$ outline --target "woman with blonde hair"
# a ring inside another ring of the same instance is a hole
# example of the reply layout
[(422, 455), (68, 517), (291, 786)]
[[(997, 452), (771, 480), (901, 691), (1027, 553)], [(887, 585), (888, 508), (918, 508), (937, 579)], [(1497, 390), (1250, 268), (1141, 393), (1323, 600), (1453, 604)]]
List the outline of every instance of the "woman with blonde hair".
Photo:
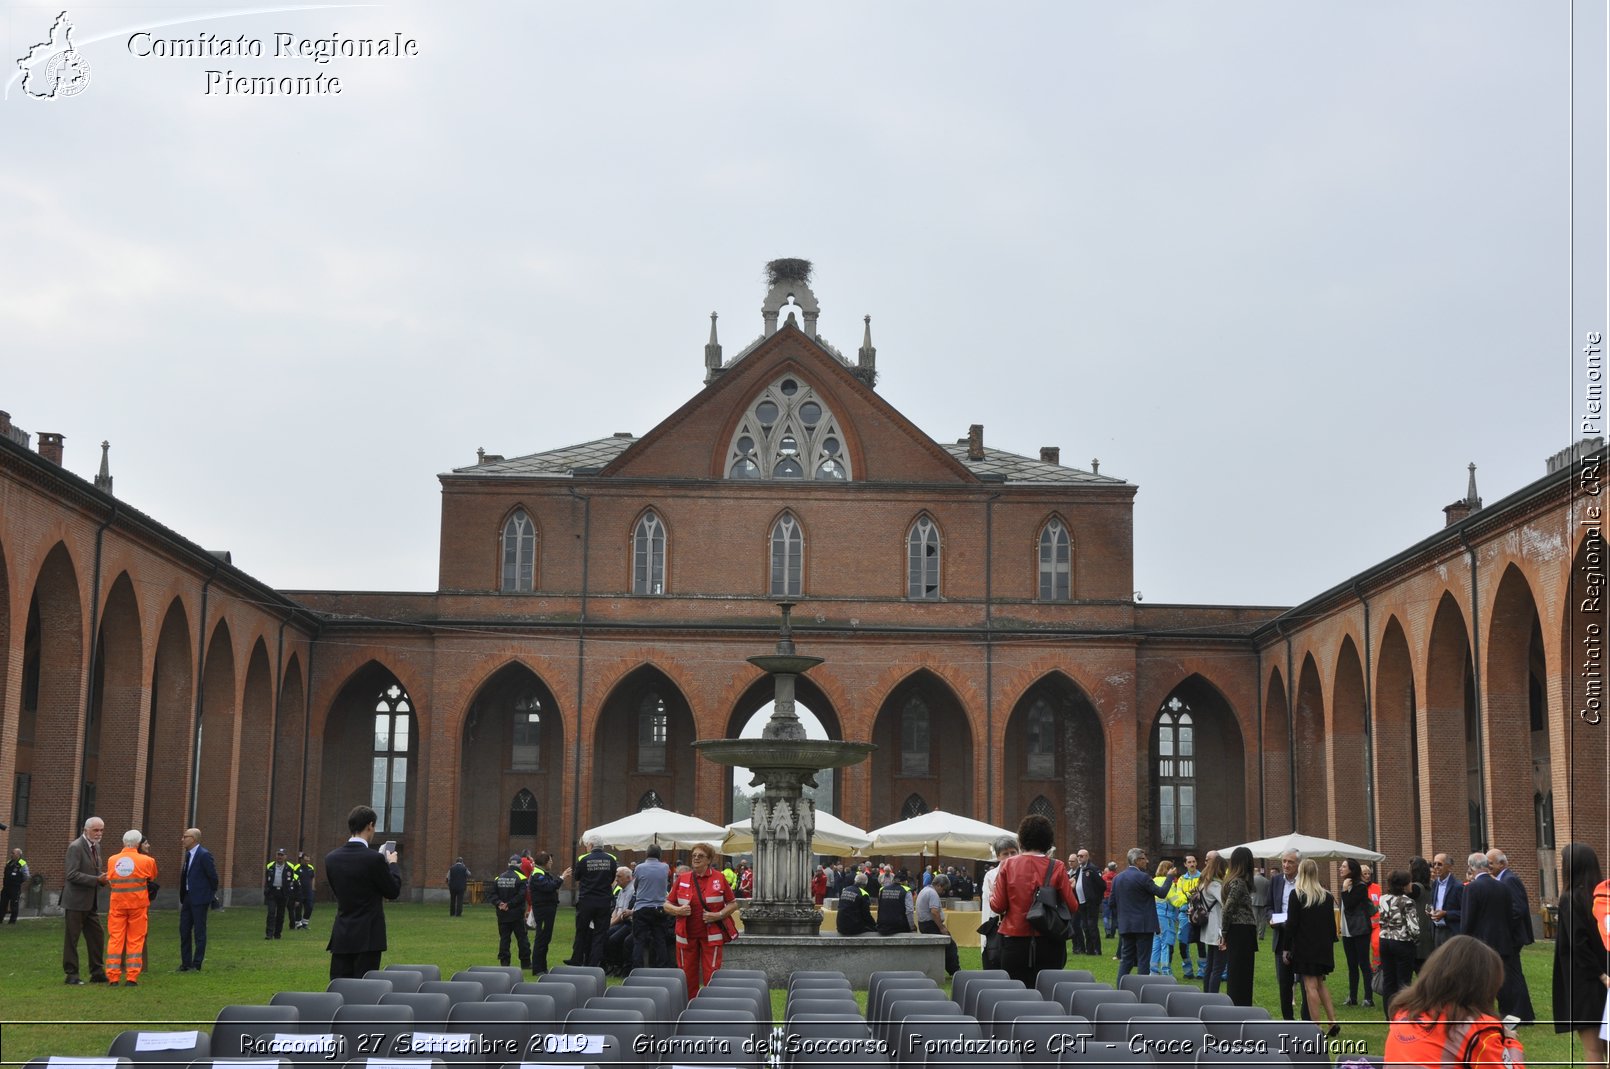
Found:
[(1332, 999), (1324, 979), (1334, 970), (1334, 945), (1337, 940), (1333, 897), (1319, 882), (1317, 863), (1311, 858), (1304, 858), (1300, 863), (1286, 923), (1288, 950), (1282, 952), (1292, 973), (1301, 978), (1307, 1007), (1318, 1023), (1321, 1007), (1330, 1023), (1327, 1035), (1333, 1038), (1339, 1034), (1340, 1028)]
[[(1152, 975), (1172, 975), (1172, 952), (1177, 936), (1179, 909), (1164, 896), (1156, 900), (1156, 912), (1160, 930), (1154, 941), (1150, 969)], [(1153, 882), (1161, 888), (1176, 868), (1171, 861), (1165, 859), (1158, 864)]]
[(1383, 1054), (1385, 1063), (1401, 1069), (1440, 1069), (1445, 1065), (1523, 1067), (1521, 1045), (1492, 1013), (1504, 975), (1502, 960), (1496, 952), (1472, 936), (1455, 935), (1432, 953), (1415, 982), (1395, 995), (1390, 1003), (1391, 1022)]

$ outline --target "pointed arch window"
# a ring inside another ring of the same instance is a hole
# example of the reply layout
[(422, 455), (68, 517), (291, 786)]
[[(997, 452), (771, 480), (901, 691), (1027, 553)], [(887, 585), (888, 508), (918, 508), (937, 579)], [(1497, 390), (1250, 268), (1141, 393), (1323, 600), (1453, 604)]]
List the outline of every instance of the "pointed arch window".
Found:
[(799, 522), (789, 513), (784, 513), (773, 526), (770, 545), (770, 592), (772, 596), (797, 597), (801, 595), (802, 578), (803, 538)]
[(514, 837), (536, 837), (539, 833), (539, 812), (537, 800), (529, 789), (522, 788), (514, 797), (509, 810), (509, 836)]
[(502, 534), (502, 568), (501, 591), (505, 593), (530, 593), (534, 588), (534, 573), (536, 536), (534, 523), (524, 510), (517, 510), (506, 521)]
[(906, 800), (902, 806), (899, 819), (904, 820), (925, 814), (930, 811), (927, 803), (919, 794), (913, 793)]
[(641, 796), (638, 805), (638, 811), (654, 808), (665, 809), (669, 808), (656, 790), (650, 789)]
[(633, 539), (633, 594), (659, 595), (665, 593), (665, 565), (666, 539), (664, 525), (655, 512), (649, 511), (641, 517), (635, 529)]
[(1157, 763), (1159, 838), (1165, 846), (1186, 847), (1195, 846), (1196, 822), (1193, 722), (1190, 707), (1176, 696), (1164, 704), (1157, 721)]
[(931, 738), (930, 734), (931, 722), (930, 709), (919, 695), (913, 695), (906, 700), (901, 712), (901, 774), (907, 776), (927, 776), (930, 770)]
[(1071, 599), (1071, 542), (1069, 532), (1060, 518), (1053, 518), (1043, 527), (1039, 541), (1039, 600), (1044, 601), (1066, 601)]
[(1029, 711), (1027, 720), (1026, 777), (1034, 779), (1049, 779), (1055, 777), (1056, 731), (1056, 720), (1054, 710), (1045, 698), (1041, 697), (1035, 700)]
[(787, 375), (773, 382), (755, 398), (731, 439), (724, 468), (729, 479), (780, 479), (821, 481), (846, 481), (851, 473), (839, 424), (821, 396), (797, 376)]
[(637, 770), (641, 773), (663, 773), (666, 769), (666, 760), (668, 737), (668, 714), (664, 700), (657, 693), (648, 692), (639, 704), (638, 723)]
[(1041, 816), (1055, 824), (1056, 814), (1055, 810), (1048, 799), (1043, 795), (1037, 795), (1028, 808), (1028, 814)]
[(923, 515), (913, 525), (908, 536), (908, 596), (912, 599), (928, 600), (937, 599), (940, 595), (940, 579), (941, 545), (938, 527), (929, 516)]
[(511, 768), (518, 770), (536, 770), (541, 768), (541, 700), (533, 693), (527, 692), (513, 701), (512, 718)]
[(413, 714), (409, 695), (394, 682), (377, 697), (375, 706), (371, 788), (371, 805), (377, 813), (377, 831), (399, 834), (406, 830), (406, 805), (413, 726)]

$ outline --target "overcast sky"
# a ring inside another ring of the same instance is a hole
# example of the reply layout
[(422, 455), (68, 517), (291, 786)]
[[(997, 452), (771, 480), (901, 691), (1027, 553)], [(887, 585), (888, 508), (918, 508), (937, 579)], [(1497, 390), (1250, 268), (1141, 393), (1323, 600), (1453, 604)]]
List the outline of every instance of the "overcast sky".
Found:
[[(1571, 442), (1569, 8), (1535, 3), (855, 3), (502, 3), (301, 9), (163, 25), (247, 8), (125, 4), (68, 9), (90, 83), (70, 99), (31, 101), (12, 76), (0, 114), (0, 404), (23, 429), (65, 433), (67, 467), (90, 478), (108, 438), (118, 496), (278, 588), (435, 589), (441, 472), (474, 462), (477, 447), (513, 456), (628, 431), (641, 436), (699, 389), (711, 310), (729, 357), (759, 333), (764, 262), (785, 255), (814, 261), (823, 336), (852, 354), (870, 312), (884, 397), (941, 442), (983, 423), (987, 445), (1036, 456), (1041, 445), (1135, 483), (1135, 584), (1149, 601), (1295, 604), (1433, 532), (1475, 463), (1489, 504), (1543, 474), (1545, 457)], [(416, 39), (418, 56), (314, 61), (273, 54), (277, 34)], [(206, 94), (209, 68), (250, 75), (339, 76), (341, 94), (298, 98)], [(142, 29), (156, 38), (256, 37), (264, 57), (142, 58)], [(60, 7), (5, 7), (6, 57), (44, 39)]]

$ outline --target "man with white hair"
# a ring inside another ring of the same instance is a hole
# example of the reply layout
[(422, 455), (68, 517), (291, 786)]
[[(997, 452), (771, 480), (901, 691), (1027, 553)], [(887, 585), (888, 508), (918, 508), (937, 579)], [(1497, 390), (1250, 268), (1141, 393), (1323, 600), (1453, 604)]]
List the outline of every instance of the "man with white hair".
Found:
[(106, 876), (110, 894), (108, 914), (108, 941), (106, 951), (105, 973), (109, 983), (118, 984), (121, 978), (125, 986), (136, 986), (144, 965), (144, 948), (148, 927), (148, 882), (158, 877), (156, 860), (139, 849), (144, 837), (140, 830), (129, 830), (123, 836), (123, 850), (109, 858)]
[(69, 843), (64, 862), (64, 885), (61, 902), (65, 915), (65, 932), (63, 963), (66, 984), (76, 986), (85, 983), (79, 974), (78, 940), (82, 933), (86, 946), (91, 983), (107, 983), (103, 965), (104, 932), (98, 917), (98, 890), (107, 883), (106, 872), (98, 851), (104, 832), (104, 820), (93, 815), (84, 822), (82, 835)]
[(603, 842), (595, 835), (586, 835), (580, 843), (585, 851), (562, 875), (561, 880), (576, 879), (576, 907), (575, 932), (572, 955), (564, 964), (601, 966), (607, 933), (610, 926), (616, 873), (618, 862), (616, 856), (603, 849)]

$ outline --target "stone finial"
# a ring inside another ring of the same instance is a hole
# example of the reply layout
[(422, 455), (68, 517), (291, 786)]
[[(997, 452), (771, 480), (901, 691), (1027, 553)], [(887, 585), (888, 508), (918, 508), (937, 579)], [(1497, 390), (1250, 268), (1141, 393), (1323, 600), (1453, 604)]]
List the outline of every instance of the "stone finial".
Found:
[(704, 349), (704, 359), (706, 372), (704, 381), (707, 385), (717, 377), (723, 369), (722, 349), (717, 336), (717, 313), (713, 310), (710, 316), (711, 322), (709, 340)]
[(1472, 461), (1468, 466), (1469, 473), (1466, 500), (1472, 511), (1479, 510), (1482, 506), (1482, 501), (1477, 491), (1476, 476), (1476, 465)]
[(101, 444), (102, 454), (99, 471), (94, 480), (94, 487), (110, 495), (113, 490), (113, 479), (109, 470), (109, 441), (104, 440)]
[(484, 464), (486, 461), (486, 452), (484, 447), (478, 447), (476, 451), (477, 461), (477, 465)]
[(1092, 474), (1099, 474), (1099, 468), (1100, 462), (1099, 458), (1092, 458), (1091, 465)]

